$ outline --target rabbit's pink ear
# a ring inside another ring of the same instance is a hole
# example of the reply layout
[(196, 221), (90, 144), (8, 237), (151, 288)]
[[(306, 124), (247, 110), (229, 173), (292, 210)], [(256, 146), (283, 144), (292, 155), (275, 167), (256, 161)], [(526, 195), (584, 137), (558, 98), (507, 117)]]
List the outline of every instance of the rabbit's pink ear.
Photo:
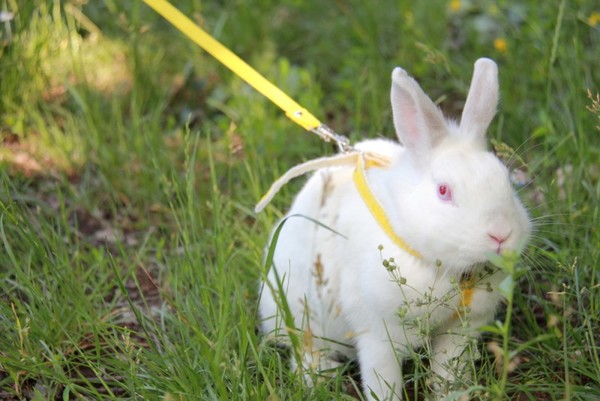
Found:
[(475, 62), (473, 77), (462, 115), (460, 126), (460, 130), (462, 134), (470, 137), (481, 147), (485, 147), (485, 138), (486, 132), (490, 124), (496, 113), (498, 101), (498, 73), (497, 66), (494, 61), (486, 58), (480, 58)]
[(428, 96), (424, 93), (416, 81), (412, 78), (402, 69), (397, 67), (393, 70), (392, 77), (391, 99), (395, 129), (400, 142), (408, 149), (420, 154), (426, 153), (438, 144), (442, 138), (446, 136), (448, 131), (445, 120), (441, 112)]

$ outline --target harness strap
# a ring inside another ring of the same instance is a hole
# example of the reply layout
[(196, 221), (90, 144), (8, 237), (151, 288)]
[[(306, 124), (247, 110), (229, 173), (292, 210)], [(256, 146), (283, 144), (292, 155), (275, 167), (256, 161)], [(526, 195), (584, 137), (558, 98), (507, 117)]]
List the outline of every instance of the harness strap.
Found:
[(475, 274), (463, 274), (460, 279), (459, 285), (460, 291), (459, 297), (460, 295), (459, 305), (457, 309), (454, 313), (452, 319), (456, 320), (462, 318), (466, 313), (466, 309), (471, 306), (472, 301), (477, 281)]
[(294, 178), (319, 169), (327, 167), (342, 166), (354, 166), (353, 181), (362, 199), (378, 224), (390, 239), (399, 247), (411, 255), (419, 259), (423, 258), (421, 254), (409, 246), (406, 241), (396, 234), (385, 211), (374, 195), (368, 183), (365, 170), (373, 167), (382, 168), (388, 167), (390, 163), (389, 159), (381, 155), (369, 152), (363, 152), (355, 151), (329, 157), (325, 157), (311, 160), (293, 167), (273, 183), (271, 187), (256, 206), (254, 211), (260, 212), (272, 199), (281, 188), (281, 187)]
[(371, 159), (368, 159), (361, 154), (357, 159), (357, 164), (353, 176), (354, 183), (361, 197), (369, 210), (382, 229), (393, 242), (399, 247), (411, 255), (419, 259), (423, 259), (422, 255), (407, 244), (408, 243), (395, 232), (385, 211), (374, 195), (369, 186), (366, 175), (366, 169), (373, 167), (382, 167), (382, 165)]
[(340, 166), (349, 166), (355, 164), (357, 156), (356, 152), (351, 153), (344, 153), (333, 156), (318, 158), (302, 163), (291, 168), (273, 183), (270, 188), (255, 207), (255, 212), (258, 213), (264, 209), (282, 187), (292, 179), (322, 168)]

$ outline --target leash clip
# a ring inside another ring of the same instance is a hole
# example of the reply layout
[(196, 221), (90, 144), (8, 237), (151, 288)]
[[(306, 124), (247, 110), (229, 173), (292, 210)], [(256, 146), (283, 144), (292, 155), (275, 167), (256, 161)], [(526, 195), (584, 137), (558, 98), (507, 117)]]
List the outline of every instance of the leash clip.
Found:
[(315, 128), (310, 130), (317, 135), (326, 142), (330, 142), (333, 140), (336, 144), (340, 153), (347, 153), (353, 151), (354, 149), (350, 144), (350, 142), (348, 138), (342, 135), (338, 134), (325, 124), (321, 124)]

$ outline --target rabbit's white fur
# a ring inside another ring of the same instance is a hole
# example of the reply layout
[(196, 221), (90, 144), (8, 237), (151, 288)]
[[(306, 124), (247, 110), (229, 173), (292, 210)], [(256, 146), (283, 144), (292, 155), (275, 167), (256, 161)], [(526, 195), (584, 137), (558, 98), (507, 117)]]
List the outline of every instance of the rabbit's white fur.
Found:
[[(283, 320), (281, 288), (300, 334), (303, 371), (320, 371), (336, 366), (336, 354), (358, 358), (366, 398), (373, 399), (373, 393), (380, 399), (401, 398), (402, 388), (401, 362), (407, 351), (431, 343), (432, 356), (431, 367), (440, 389), (463, 376), (461, 357), (471, 338), (478, 337), (478, 328), (493, 317), (501, 296), (497, 288), (504, 275), (500, 272), (486, 274), (481, 266), (490, 253), (522, 249), (531, 231), (528, 215), (511, 188), (507, 169), (494, 155), (486, 150), (485, 132), (495, 114), (498, 98), (497, 68), (493, 60), (481, 59), (476, 62), (472, 83), (459, 126), (447, 121), (415, 81), (398, 67), (393, 71), (391, 96), (395, 129), (402, 144), (381, 139), (362, 142), (356, 147), (391, 157), (390, 168), (369, 168), (366, 173), (370, 187), (387, 214), (396, 233), (424, 257), (420, 260), (399, 248), (386, 236), (365, 205), (352, 180), (353, 168), (320, 169), (310, 178), (293, 203), (289, 215), (305, 215), (332, 229), (300, 216), (289, 217), (281, 230), (268, 279), (271, 288), (264, 288), (260, 302), (263, 332), (275, 336), (286, 336), (289, 329)], [(458, 283), (462, 275), (471, 271), (479, 273), (470, 308), (463, 314), (458, 314), (461, 295)], [(442, 183), (452, 192), (452, 200), (440, 200), (437, 192)], [(383, 267), (383, 261), (392, 259), (392, 271)]]

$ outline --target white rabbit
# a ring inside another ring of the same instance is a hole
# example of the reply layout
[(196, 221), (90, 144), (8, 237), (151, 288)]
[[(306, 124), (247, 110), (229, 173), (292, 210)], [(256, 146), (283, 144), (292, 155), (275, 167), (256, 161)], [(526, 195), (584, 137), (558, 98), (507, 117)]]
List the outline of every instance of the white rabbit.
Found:
[[(385, 211), (395, 233), (417, 252), (416, 256), (398, 246), (382, 229), (359, 194), (353, 179), (353, 167), (336, 167), (321, 169), (310, 178), (295, 200), (277, 242), (272, 266), (259, 304), (263, 332), (282, 341), (292, 329), (298, 336), (304, 372), (319, 372), (337, 366), (336, 356), (358, 357), (365, 396), (369, 399), (401, 399), (403, 389), (401, 369), (403, 359), (412, 349), (427, 345), (431, 347), (431, 369), (437, 381), (438, 397), (442, 398), (453, 382), (464, 379), (465, 349), (479, 334), (478, 327), (491, 321), (502, 297), (497, 288), (504, 275), (502, 271), (491, 271), (485, 264), (490, 254), (522, 250), (530, 235), (530, 222), (526, 211), (512, 190), (507, 169), (486, 147), (486, 131), (496, 112), (498, 97), (497, 65), (489, 59), (479, 59), (475, 64), (472, 82), (459, 126), (447, 120), (414, 80), (398, 67), (392, 73), (391, 99), (395, 129), (402, 145), (388, 140), (371, 140), (357, 144), (358, 149), (383, 155), (391, 159), (390, 167), (366, 169), (366, 177), (374, 195)], [(461, 291), (467, 273), (474, 277), (470, 288)], [(294, 327), (283, 318), (285, 307), (292, 313)]]

